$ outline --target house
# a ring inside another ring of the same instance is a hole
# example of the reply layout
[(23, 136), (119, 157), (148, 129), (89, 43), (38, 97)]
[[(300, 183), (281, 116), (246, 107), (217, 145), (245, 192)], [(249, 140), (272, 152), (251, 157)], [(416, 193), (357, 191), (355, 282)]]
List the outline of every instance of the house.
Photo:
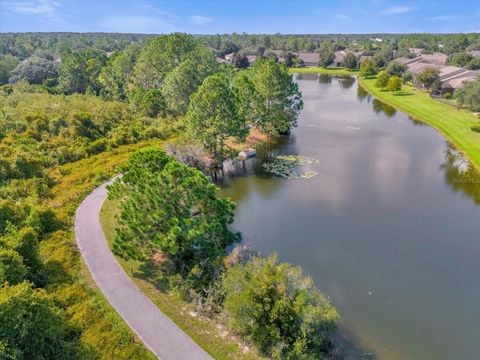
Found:
[(235, 54), (234, 52), (232, 53), (231, 53), (224, 55), (225, 60), (230, 62), (232, 61)]
[(444, 81), (451, 78), (466, 72), (469, 71), (460, 67), (454, 66), (447, 66), (439, 68), (440, 81)]
[(407, 65), (408, 71), (412, 73), (414, 75), (416, 75), (421, 72), (428, 68), (438, 68), (430, 63), (422, 61), (417, 61), (419, 62), (414, 62)]
[(411, 48), (407, 49), (412, 53), (416, 55), (414, 56), (418, 56), (425, 52), (425, 49), (421, 48)]
[(469, 53), (474, 57), (480, 57), (480, 51), (470, 51)]
[(335, 55), (333, 66), (338, 67), (343, 67), (344, 65), (344, 61), (346, 54), (346, 52), (342, 50), (334, 53)]
[(467, 70), (462, 73), (451, 76), (442, 81), (442, 92), (445, 93), (447, 92), (452, 93), (458, 88), (462, 86), (466, 82), (470, 81), (474, 81), (480, 75), (480, 71), (469, 71)]
[(420, 55), (420, 58), (425, 61), (435, 65), (445, 65), (446, 62), (448, 58), (449, 57), (445, 54), (437, 52), (436, 52), (432, 54), (424, 54)]
[(297, 56), (302, 60), (303, 60), (304, 66), (309, 67), (314, 67), (318, 66), (319, 58), (319, 54), (317, 53), (306, 53), (302, 52), (300, 53), (296, 53)]
[(249, 63), (251, 64), (252, 63), (257, 59), (257, 56), (255, 55), (246, 55), (247, 58)]

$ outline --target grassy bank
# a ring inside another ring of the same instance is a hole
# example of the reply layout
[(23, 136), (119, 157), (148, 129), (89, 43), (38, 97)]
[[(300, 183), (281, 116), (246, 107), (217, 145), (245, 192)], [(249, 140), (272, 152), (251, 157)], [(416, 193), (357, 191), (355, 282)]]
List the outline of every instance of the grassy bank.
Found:
[(301, 68), (290, 68), (289, 71), (290, 73), (309, 74), (322, 73), (320, 74), (342, 75), (354, 75), (358, 73), (358, 71), (346, 69), (344, 68), (337, 69), (333, 68), (311, 67), (305, 67)]
[[(250, 349), (228, 333), (224, 327), (213, 321), (196, 314), (193, 305), (182, 300), (174, 293), (166, 288), (166, 281), (161, 272), (153, 263), (131, 260), (127, 260), (117, 257), (118, 261), (125, 271), (144, 294), (157, 305), (159, 309), (163, 312), (203, 348), (216, 359), (243, 359), (247, 360), (262, 359), (254, 350)], [(116, 223), (115, 216), (118, 212), (118, 203), (107, 199), (102, 207), (100, 219), (104, 233), (110, 245), (114, 239)]]
[(40, 255), (52, 280), (48, 288), (49, 292), (56, 302), (64, 307), (68, 323), (81, 331), (80, 339), (80, 345), (85, 348), (86, 353), (81, 353), (81, 358), (122, 359), (152, 359), (156, 358), (144, 346), (96, 288), (95, 284), (81, 259), (74, 239), (73, 226), (74, 214), (79, 204), (95, 187), (117, 173), (117, 166), (127, 160), (133, 152), (143, 147), (162, 143), (159, 141), (150, 141), (121, 147), (75, 162), (49, 169), (49, 176), (55, 185), (51, 189), (51, 195), (47, 201), (49, 205), (53, 207), (59, 220), (66, 224), (65, 230), (58, 231), (40, 241)]
[(467, 157), (475, 168), (480, 170), (480, 134), (472, 131), (471, 126), (479, 122), (479, 118), (469, 111), (462, 109), (458, 110), (450, 105), (440, 101), (431, 98), (427, 91), (418, 90), (411, 86), (404, 86), (402, 91), (395, 94), (391, 92), (381, 90), (374, 86), (375, 80), (374, 78), (367, 79), (359, 78), (359, 83), (369, 92), (375, 97), (392, 106), (401, 110), (415, 119), (429, 124), (440, 132), (459, 150)]

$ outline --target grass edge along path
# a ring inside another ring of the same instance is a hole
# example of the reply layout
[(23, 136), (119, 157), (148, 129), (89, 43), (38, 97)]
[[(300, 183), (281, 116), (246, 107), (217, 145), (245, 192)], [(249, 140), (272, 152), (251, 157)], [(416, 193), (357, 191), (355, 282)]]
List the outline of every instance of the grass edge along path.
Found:
[[(117, 261), (135, 284), (157, 307), (209, 354), (216, 359), (233, 359), (252, 360), (263, 359), (256, 351), (228, 333), (226, 328), (221, 324), (203, 317), (195, 312), (194, 306), (182, 300), (173, 293), (160, 290), (152, 283), (156, 281), (161, 286), (161, 277), (155, 278), (154, 272), (150, 272), (147, 264), (143, 262), (132, 260), (126, 260), (116, 256)], [(104, 202), (100, 214), (100, 220), (104, 234), (111, 247), (115, 233), (116, 222), (115, 217), (119, 210), (117, 201), (112, 201), (107, 198)]]
[(80, 256), (75, 240), (73, 226), (76, 209), (86, 196), (96, 187), (116, 173), (117, 166), (126, 161), (134, 151), (144, 147), (162, 143), (152, 139), (151, 141), (122, 146), (81, 160), (52, 168), (47, 171), (54, 184), (51, 190), (51, 197), (45, 202), (54, 209), (58, 219), (68, 225), (56, 236), (51, 236), (44, 239), (40, 242), (40, 255), (44, 263), (48, 266), (53, 266), (58, 273), (49, 286), (49, 291), (56, 301), (61, 303), (65, 302), (69, 305), (66, 310), (68, 321), (81, 330), (80, 341), (81, 345), (99, 352), (100, 358), (132, 359), (154, 359), (155, 357), (143, 344), (130, 329), (120, 316), (111, 306), (96, 286)]
[(332, 69), (317, 67), (310, 67), (308, 68), (289, 68), (290, 73), (309, 74), (315, 73), (337, 75), (356, 75), (360, 85), (374, 97), (391, 106), (405, 113), (416, 120), (422, 122), (431, 126), (441, 133), (453, 146), (465, 156), (476, 170), (480, 172), (480, 133), (476, 133), (471, 130), (471, 126), (479, 123), (480, 119), (471, 112), (465, 109), (457, 109), (452, 106), (431, 98), (427, 91), (420, 90), (408, 85), (404, 85), (402, 91), (395, 95), (392, 92), (384, 91), (375, 87), (376, 76), (366, 79), (358, 76), (358, 71), (352, 71), (345, 69)]

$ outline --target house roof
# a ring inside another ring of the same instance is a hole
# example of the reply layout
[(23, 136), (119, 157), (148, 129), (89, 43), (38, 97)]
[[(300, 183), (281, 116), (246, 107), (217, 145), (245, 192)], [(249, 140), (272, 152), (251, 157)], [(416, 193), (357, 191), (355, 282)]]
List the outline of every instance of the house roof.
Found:
[(435, 52), (437, 53), (429, 54), (424, 54), (420, 55), (420, 58), (423, 60), (432, 64), (440, 65), (444, 65), (446, 62), (448, 57), (446, 54)]
[(247, 59), (248, 59), (249, 63), (253, 62), (257, 59), (257, 55), (246, 55)]
[(454, 89), (456, 89), (460, 87), (465, 83), (463, 82), (473, 81), (479, 76), (480, 72), (478, 71), (469, 71), (459, 76), (456, 76), (443, 83), (443, 87), (450, 87)]
[(277, 49), (273, 49), (273, 50), (270, 49), (265, 51), (268, 52), (275, 53), (278, 57), (282, 56), (284, 51), (282, 50)]
[(319, 59), (319, 54), (317, 53), (306, 53), (300, 52), (302, 53), (297, 53), (297, 56), (305, 62), (303, 63), (318, 63)]
[(344, 59), (346, 54), (345, 51), (338, 51), (336, 52), (335, 53), (335, 57), (334, 62), (337, 63), (343, 63)]
[(424, 52), (425, 52), (425, 49), (421, 48), (409, 48), (408, 50), (413, 53), (417, 56), (418, 56)]
[(454, 66), (444, 66), (446, 67), (441, 67), (439, 70), (440, 80), (443, 81), (453, 76), (461, 74), (468, 71), (460, 67)]
[(480, 51), (470, 51), (470, 54), (475, 57), (480, 57)]
[(226, 54), (225, 53), (224, 57), (226, 60), (230, 60), (234, 58), (232, 57), (236, 54), (233, 52), (232, 53)]
[(410, 72), (414, 74), (417, 74), (421, 72), (427, 68), (431, 68), (432, 67), (438, 69), (438, 67), (434, 66), (430, 63), (422, 61), (416, 61), (418, 62), (414, 62), (407, 65)]

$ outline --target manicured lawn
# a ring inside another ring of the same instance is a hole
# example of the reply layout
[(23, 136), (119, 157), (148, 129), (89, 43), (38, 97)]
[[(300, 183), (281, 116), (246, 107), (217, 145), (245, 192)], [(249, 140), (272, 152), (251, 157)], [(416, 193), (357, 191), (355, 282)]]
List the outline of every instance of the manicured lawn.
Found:
[[(165, 279), (160, 271), (151, 262), (127, 261), (117, 256), (118, 262), (143, 293), (151, 299), (159, 308), (163, 312), (203, 348), (216, 359), (263, 359), (253, 350), (243, 352), (245, 347), (225, 331), (225, 329), (213, 321), (196, 314), (192, 305), (182, 300), (173, 293), (165, 288)], [(102, 207), (100, 219), (104, 233), (110, 246), (114, 238), (116, 223), (115, 216), (118, 212), (118, 202), (107, 199)]]
[(354, 75), (358, 73), (358, 71), (345, 69), (343, 68), (337, 69), (333, 68), (311, 67), (305, 67), (301, 68), (290, 68), (289, 71), (291, 73), (310, 74), (319, 73), (325, 74), (340, 75)]
[(439, 131), (459, 150), (464, 153), (475, 167), (480, 171), (480, 134), (472, 131), (471, 126), (480, 122), (479, 118), (469, 111), (462, 109), (458, 110), (454, 107), (445, 103), (431, 98), (428, 92), (415, 89), (414, 87), (404, 85), (403, 90), (395, 95), (387, 91), (382, 91), (374, 86), (375, 80), (374, 78), (367, 79), (359, 78), (360, 84), (374, 96), (394, 107), (398, 108), (417, 120), (427, 123)]

